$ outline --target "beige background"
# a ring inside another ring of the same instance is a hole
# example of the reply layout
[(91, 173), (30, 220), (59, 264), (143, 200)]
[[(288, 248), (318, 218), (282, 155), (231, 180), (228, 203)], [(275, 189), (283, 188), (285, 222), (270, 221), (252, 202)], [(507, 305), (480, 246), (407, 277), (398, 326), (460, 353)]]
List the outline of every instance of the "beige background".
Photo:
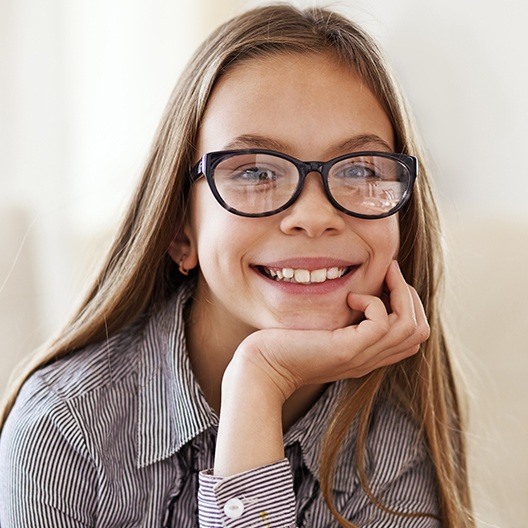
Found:
[[(34, 0), (0, 0), (0, 389), (4, 388), (16, 362), (50, 335), (63, 322), (103, 252), (139, 172), (162, 109), (181, 68), (198, 42), (218, 23), (241, 8), (258, 2), (202, 1), (51, 0), (45, 3)], [(525, 54), (528, 44), (523, 22), (528, 19), (528, 4), (520, 1), (462, 0), (358, 0), (331, 4), (364, 24), (379, 40), (394, 65), (411, 102), (436, 169), (438, 193), (445, 222), (449, 285), (445, 307), (452, 338), (470, 390), (471, 428), (471, 466), (480, 526), (524, 527), (528, 518), (528, 414), (526, 380), (528, 374), (527, 317), (528, 280), (524, 265), (528, 259), (528, 173), (525, 153), (528, 140), (528, 99), (524, 94), (528, 79)]]

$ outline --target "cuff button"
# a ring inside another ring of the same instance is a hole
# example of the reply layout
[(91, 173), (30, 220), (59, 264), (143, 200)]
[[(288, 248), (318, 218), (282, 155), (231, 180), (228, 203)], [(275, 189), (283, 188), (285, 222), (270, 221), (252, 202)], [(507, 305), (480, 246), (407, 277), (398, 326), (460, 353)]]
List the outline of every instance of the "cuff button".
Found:
[(237, 498), (233, 498), (228, 500), (225, 504), (224, 508), (224, 512), (227, 517), (231, 519), (237, 519), (241, 517), (244, 511), (244, 506), (243, 501)]

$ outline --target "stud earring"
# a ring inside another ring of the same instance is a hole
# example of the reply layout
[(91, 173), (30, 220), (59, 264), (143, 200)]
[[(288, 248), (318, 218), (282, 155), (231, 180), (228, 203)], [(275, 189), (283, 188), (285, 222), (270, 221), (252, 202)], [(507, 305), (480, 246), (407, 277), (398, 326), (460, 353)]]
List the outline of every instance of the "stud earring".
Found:
[(187, 255), (184, 254), (180, 260), (178, 267), (180, 273), (186, 276), (189, 274), (189, 270), (185, 268), (183, 263), (187, 256)]

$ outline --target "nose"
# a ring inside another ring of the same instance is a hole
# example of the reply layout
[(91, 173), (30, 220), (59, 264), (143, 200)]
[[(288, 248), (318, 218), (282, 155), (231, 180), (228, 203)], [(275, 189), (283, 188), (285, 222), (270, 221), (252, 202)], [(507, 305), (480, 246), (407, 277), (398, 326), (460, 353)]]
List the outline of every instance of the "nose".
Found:
[(286, 234), (296, 234), (303, 233), (311, 238), (316, 238), (326, 234), (330, 235), (339, 234), (346, 226), (343, 213), (336, 209), (329, 200), (325, 192), (321, 175), (315, 171), (307, 175), (302, 192), (295, 202), (287, 209), (283, 213), (280, 225), (281, 230)]

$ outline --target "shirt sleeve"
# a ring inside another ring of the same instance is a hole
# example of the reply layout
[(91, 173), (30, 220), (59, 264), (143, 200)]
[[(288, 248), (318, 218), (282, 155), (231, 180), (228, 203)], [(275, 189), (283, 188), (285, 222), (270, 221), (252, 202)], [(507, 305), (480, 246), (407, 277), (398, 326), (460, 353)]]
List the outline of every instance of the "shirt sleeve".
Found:
[(66, 404), (46, 386), (37, 374), (27, 382), (7, 420), (0, 441), (0, 527), (5, 528), (82, 528), (93, 526), (94, 510), (96, 503), (96, 473), (87, 451), (83, 438)]
[(198, 504), (199, 508), (199, 528), (239, 528), (296, 528), (295, 519), (295, 497), (293, 489), (293, 480), (290, 464), (286, 458), (278, 462), (225, 478), (212, 475), (212, 470), (201, 471), (199, 478)]

